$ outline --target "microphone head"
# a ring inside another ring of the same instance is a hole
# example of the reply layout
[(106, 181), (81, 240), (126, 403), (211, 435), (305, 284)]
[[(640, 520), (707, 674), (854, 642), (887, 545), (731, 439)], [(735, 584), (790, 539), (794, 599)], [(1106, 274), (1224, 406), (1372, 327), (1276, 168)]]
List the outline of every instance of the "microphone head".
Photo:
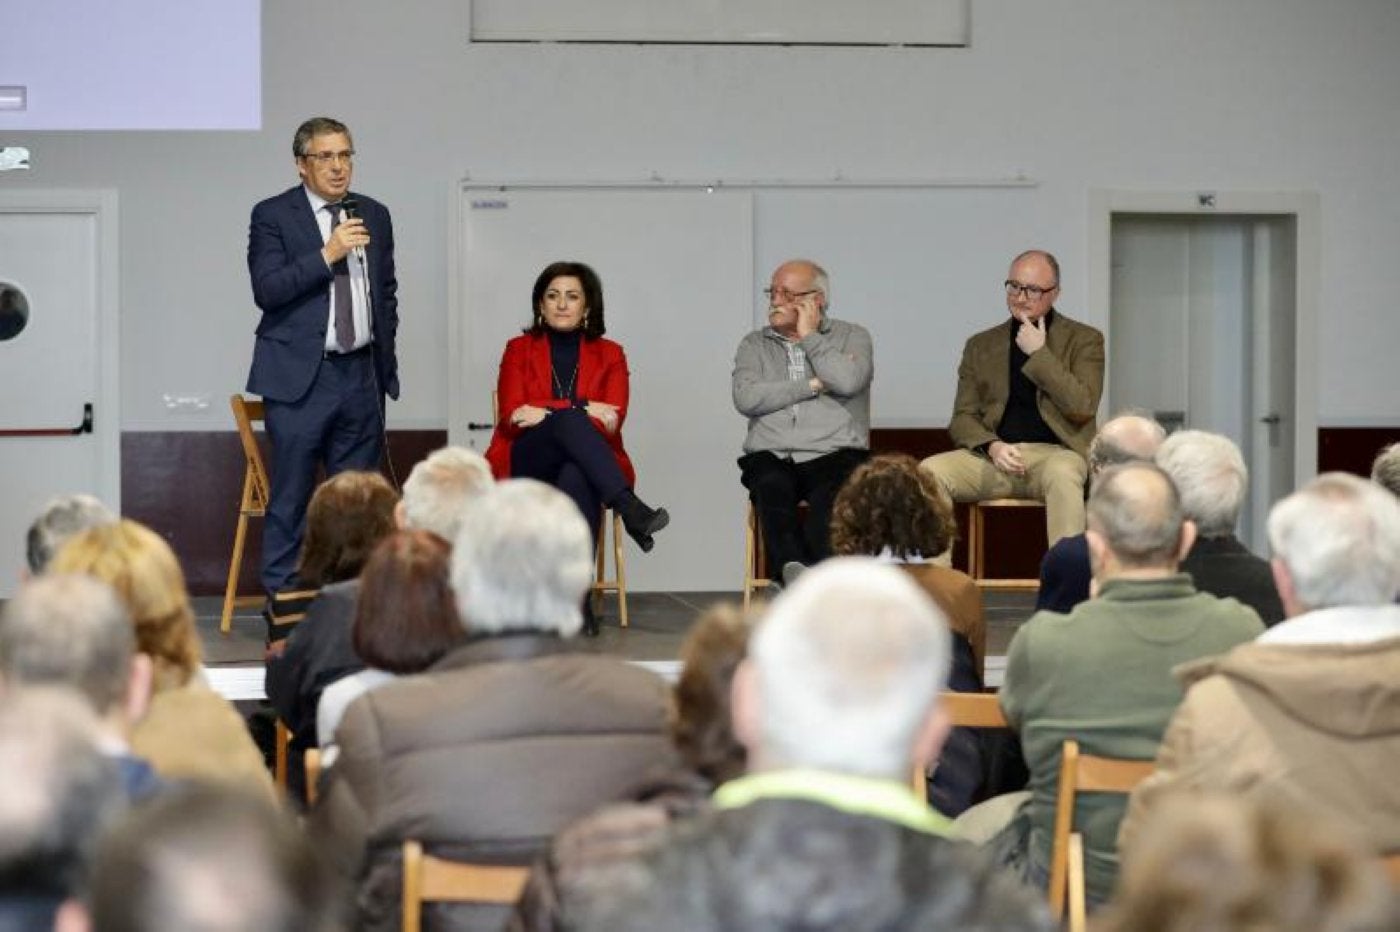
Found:
[(355, 218), (359, 216), (359, 205), (357, 200), (352, 197), (346, 196), (340, 203), (343, 214), (346, 219)]

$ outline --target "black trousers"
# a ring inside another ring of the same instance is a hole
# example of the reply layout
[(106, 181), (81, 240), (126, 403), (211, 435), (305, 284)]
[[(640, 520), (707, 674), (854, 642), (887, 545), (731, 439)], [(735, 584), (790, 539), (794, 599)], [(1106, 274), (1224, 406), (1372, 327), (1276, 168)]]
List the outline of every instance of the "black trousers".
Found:
[(627, 488), (627, 482), (609, 445), (583, 409), (569, 408), (554, 411), (536, 426), (526, 431), (511, 444), (511, 477), (533, 478), (555, 486), (573, 500), (588, 523), (596, 546), (602, 508)]
[[(851, 472), (870, 456), (866, 449), (844, 448), (799, 464), (764, 450), (739, 457), (741, 481), (748, 490), (759, 520), (766, 550), (768, 577), (780, 581), (783, 565), (794, 561), (809, 565), (830, 556), (829, 525), (834, 499)], [(805, 501), (808, 507), (805, 523), (798, 520), (798, 504)]]

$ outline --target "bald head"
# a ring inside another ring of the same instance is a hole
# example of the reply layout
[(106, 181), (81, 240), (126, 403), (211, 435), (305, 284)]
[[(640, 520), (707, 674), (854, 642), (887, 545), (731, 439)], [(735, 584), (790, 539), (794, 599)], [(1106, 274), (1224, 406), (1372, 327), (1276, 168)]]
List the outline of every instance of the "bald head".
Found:
[(1132, 463), (1111, 467), (1103, 472), (1095, 484), (1088, 503), (1088, 530), (1091, 547), (1097, 556), (1109, 558), (1113, 566), (1128, 570), (1156, 570), (1174, 572), (1181, 555), (1189, 546), (1189, 538), (1194, 538), (1194, 527), (1189, 532), (1176, 488), (1167, 474), (1151, 463)]
[(1151, 461), (1165, 438), (1165, 429), (1155, 420), (1142, 414), (1126, 413), (1114, 417), (1103, 425), (1093, 439), (1089, 448), (1088, 461), (1092, 473), (1098, 474), (1108, 467), (1125, 463)]

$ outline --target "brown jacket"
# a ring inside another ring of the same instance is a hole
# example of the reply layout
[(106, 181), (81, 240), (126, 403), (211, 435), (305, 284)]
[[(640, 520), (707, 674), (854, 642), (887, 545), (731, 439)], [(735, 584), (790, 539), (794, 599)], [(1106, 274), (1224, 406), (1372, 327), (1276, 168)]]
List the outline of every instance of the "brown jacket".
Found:
[[(399, 929), (401, 842), (417, 838), (430, 853), (466, 860), (525, 865), (544, 850), (554, 833), (599, 805), (625, 797), (646, 772), (674, 761), (665, 728), (665, 684), (652, 673), (623, 661), (578, 651), (560, 638), (531, 633), (477, 637), (446, 656), (425, 673), (404, 678), (371, 691), (350, 705), (336, 735), (340, 754), (327, 776), (308, 831), (357, 886), (358, 929)], [(500, 929), (508, 912), (502, 908), (450, 907), (424, 914), (437, 916), (425, 929)]]
[[(1066, 446), (1087, 459), (1088, 445), (1096, 431), (1095, 418), (1102, 391), (1105, 357), (1103, 336), (1097, 329), (1070, 319), (1057, 311), (1048, 329), (1046, 346), (1029, 357), (1022, 371), (1037, 387), (1037, 407), (1044, 421)], [(972, 449), (998, 439), (996, 432), (1009, 399), (1011, 330), (1006, 321), (967, 339), (958, 371), (958, 386), (949, 431), (956, 446)]]
[(933, 564), (911, 564), (899, 564), (933, 599), (945, 613), (951, 631), (964, 636), (971, 646), (979, 675), (985, 673), (986, 632), (981, 591), (971, 577), (957, 570)]
[(1157, 760), (1157, 770), (1133, 795), (1119, 832), (1119, 850), (1128, 853), (1146, 813), (1166, 792), (1207, 790), (1278, 795), (1320, 818), (1350, 827), (1378, 851), (1400, 851), (1400, 783), (1394, 771), (1400, 759), (1400, 637), (1358, 644), (1245, 644), (1220, 657), (1180, 667), (1177, 673), (1190, 689), (1167, 730)]
[(185, 685), (159, 687), (152, 697), (147, 714), (133, 729), (130, 739), (132, 753), (148, 761), (160, 776), (171, 780), (192, 779), (210, 779), (252, 788), (273, 798), (277, 792), (263, 757), (242, 718), (232, 704), (212, 689), (198, 675)]

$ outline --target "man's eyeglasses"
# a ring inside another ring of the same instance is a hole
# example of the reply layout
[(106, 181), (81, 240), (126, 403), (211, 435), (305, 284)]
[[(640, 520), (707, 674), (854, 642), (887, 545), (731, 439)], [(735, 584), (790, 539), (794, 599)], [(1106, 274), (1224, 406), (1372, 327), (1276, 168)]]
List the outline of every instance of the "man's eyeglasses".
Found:
[(770, 302), (789, 302), (810, 296), (819, 293), (819, 289), (814, 289), (797, 292), (790, 291), (784, 288), (776, 288), (767, 287), (763, 289), (763, 294), (767, 297)]
[(348, 165), (352, 163), (355, 155), (354, 149), (338, 152), (329, 152), (307, 153), (301, 156), (322, 166), (327, 166), (337, 162), (342, 162)]
[(1046, 287), (1025, 284), (1012, 280), (1005, 280), (1004, 286), (1008, 296), (1014, 297), (1020, 294), (1037, 301), (1046, 294), (1056, 289), (1058, 285)]

